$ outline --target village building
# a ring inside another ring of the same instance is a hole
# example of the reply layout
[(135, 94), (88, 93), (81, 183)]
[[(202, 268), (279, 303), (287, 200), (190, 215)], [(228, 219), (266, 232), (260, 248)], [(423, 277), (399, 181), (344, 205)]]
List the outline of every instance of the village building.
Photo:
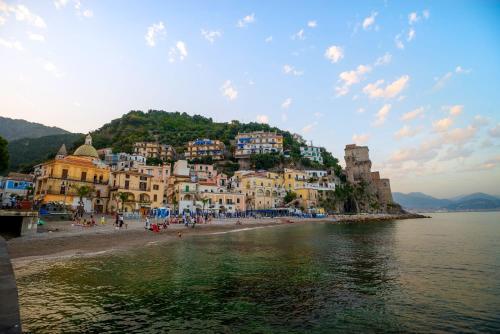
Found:
[(0, 207), (10, 207), (14, 206), (18, 199), (26, 199), (29, 193), (33, 187), (33, 175), (17, 173), (10, 172), (6, 177), (3, 177), (0, 181)]
[(283, 199), (286, 194), (286, 192), (283, 186), (283, 180), (278, 173), (263, 171), (254, 172), (242, 171), (237, 171), (230, 182), (235, 186), (234, 191), (246, 195), (246, 204), (247, 210), (261, 210), (277, 208), (283, 205)]
[(314, 146), (310, 145), (311, 146), (301, 146), (300, 148), (300, 152), (301, 156), (310, 160), (318, 163), (323, 164), (323, 160), (321, 152), (321, 147)]
[(133, 146), (133, 150), (134, 154), (142, 156), (146, 158), (154, 158), (159, 159), (163, 161), (171, 161), (176, 158), (176, 154), (175, 150), (171, 145), (163, 144), (156, 142), (136, 142)]
[(283, 153), (283, 136), (274, 132), (258, 131), (253, 132), (245, 133), (239, 133), (236, 137), (236, 143), (235, 158), (247, 158), (252, 154), (275, 153)]
[(210, 157), (214, 160), (223, 160), (224, 158), (225, 145), (222, 141), (218, 140), (206, 139), (197, 139), (193, 141), (189, 141), (187, 146), (187, 150), (185, 153), (185, 158), (189, 160), (200, 158), (205, 158)]
[(99, 158), (97, 151), (92, 145), (92, 139), (90, 135), (86, 136), (85, 143), (76, 149), (73, 155), (64, 156), (65, 148), (60, 150), (55, 159), (44, 163), (36, 167), (35, 200), (43, 204), (52, 202), (63, 203), (71, 206), (75, 208), (79, 206), (80, 198), (78, 194), (78, 187), (87, 186), (91, 188), (91, 193), (88, 197), (82, 198), (83, 205), (85, 212), (105, 212), (109, 198), (108, 185), (110, 170)]
[(131, 154), (120, 152), (122, 153), (110, 153), (105, 155), (104, 162), (111, 167), (112, 170), (136, 169), (146, 164), (146, 157), (139, 155), (135, 154)]

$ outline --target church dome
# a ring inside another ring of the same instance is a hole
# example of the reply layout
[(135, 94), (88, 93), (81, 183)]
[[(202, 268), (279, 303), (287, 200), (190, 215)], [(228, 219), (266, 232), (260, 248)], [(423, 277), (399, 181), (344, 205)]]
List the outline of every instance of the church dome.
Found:
[(85, 143), (76, 149), (73, 155), (76, 156), (82, 156), (95, 158), (99, 158), (97, 151), (92, 145), (92, 139), (90, 135), (90, 134), (86, 136)]

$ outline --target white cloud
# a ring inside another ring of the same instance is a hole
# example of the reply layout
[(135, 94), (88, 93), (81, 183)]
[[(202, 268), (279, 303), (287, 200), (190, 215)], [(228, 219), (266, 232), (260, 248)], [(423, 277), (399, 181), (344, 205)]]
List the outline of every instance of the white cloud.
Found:
[(488, 132), (490, 136), (495, 137), (500, 137), (500, 123), (498, 123), (495, 127), (491, 128)]
[(444, 109), (449, 111), (449, 115), (452, 116), (457, 116), (461, 114), (463, 110), (464, 106), (462, 105), (452, 105), (454, 106), (450, 106), (444, 107)]
[(152, 24), (152, 25), (148, 27), (147, 32), (145, 36), (145, 39), (147, 43), (150, 47), (154, 47), (156, 45), (156, 41), (158, 37), (158, 36), (162, 36), (166, 35), (165, 27), (162, 21), (160, 21), (160, 22)]
[(317, 122), (313, 122), (313, 123), (307, 125), (302, 129), (302, 133), (307, 134), (311, 132), (314, 128), (315, 127), (316, 127), (318, 123)]
[(307, 26), (310, 28), (316, 28), (317, 26), (317, 22), (314, 20), (310, 20), (312, 21), (308, 21)]
[(376, 114), (376, 119), (373, 124), (373, 126), (380, 126), (384, 124), (389, 113), (391, 109), (391, 104), (385, 104), (385, 105), (381, 107), (381, 108)]
[(297, 33), (294, 34), (290, 37), (294, 40), (305, 40), (304, 29), (300, 29)]
[(386, 52), (384, 55), (378, 58), (377, 59), (374, 64), (374, 66), (380, 66), (385, 65), (390, 63), (392, 59), (392, 55), (391, 54)]
[(287, 109), (291, 106), (292, 102), (292, 99), (290, 98), (288, 98), (281, 104), (281, 108), (286, 109)]
[(283, 67), (283, 72), (286, 74), (290, 75), (299, 76), (303, 75), (303, 71), (296, 70), (293, 66), (286, 64)]
[(365, 109), (361, 107), (362, 108), (358, 108), (357, 111), (357, 113), (361, 113), (360, 114), (365, 112), (366, 110)]
[(422, 14), (424, 18), (425, 19), (429, 19), (430, 15), (430, 11), (428, 10), (424, 10), (422, 13)]
[(395, 44), (397, 48), (403, 50), (405, 48), (404, 44), (401, 40), (401, 34), (399, 34), (395, 36)]
[(412, 41), (415, 38), (416, 34), (415, 30), (412, 28), (410, 28), (408, 32), (407, 39), (408, 42)]
[(24, 49), (20, 41), (11, 41), (4, 39), (0, 37), (0, 46), (2, 46), (6, 48), (13, 49), (20, 51), (21, 51)]
[(219, 39), (222, 35), (222, 32), (218, 30), (210, 31), (206, 31), (208, 30), (201, 29), (201, 35), (208, 41), (213, 44), (218, 37)]
[(44, 70), (50, 73), (56, 77), (57, 78), (61, 78), (65, 76), (65, 73), (60, 70), (55, 64), (49, 61), (43, 61), (42, 64)]
[(24, 5), (19, 4), (15, 5), (10, 5), (0, 0), (0, 12), (4, 12), (7, 16), (11, 13), (14, 14), (16, 20), (19, 21), (24, 22), (37, 28), (46, 28), (46, 24), (44, 20), (38, 15), (33, 13)]
[(282, 121), (285, 122), (288, 120), (288, 114), (286, 113), (282, 113), (281, 116)]
[(230, 80), (226, 80), (222, 86), (221, 85), (220, 92), (221, 90), (223, 96), (225, 97), (230, 101), (235, 100), (238, 96), (238, 92), (232, 84)]
[(405, 125), (394, 134), (395, 138), (399, 139), (407, 137), (412, 137), (416, 135), (420, 132), (420, 129), (418, 128), (412, 128), (406, 125)]
[(477, 131), (477, 128), (471, 125), (468, 126), (464, 128), (456, 128), (449, 131), (443, 136), (443, 141), (448, 144), (461, 145), (462, 145), (470, 141), (475, 135)]
[(435, 90), (437, 90), (443, 88), (446, 84), (454, 75), (463, 74), (468, 74), (472, 71), (469, 69), (467, 70), (462, 68), (461, 66), (457, 66), (453, 72), (452, 71), (448, 72), (442, 76), (434, 78), (435, 82), (436, 82), (433, 88)]
[(92, 10), (87, 9), (83, 11), (83, 16), (87, 18), (90, 18), (94, 16), (92, 15), (94, 15)]
[(448, 129), (453, 123), (453, 119), (448, 117), (433, 122), (432, 124), (435, 131), (439, 132), (443, 132), (448, 130)]
[(266, 43), (268, 43), (272, 42), (273, 38), (273, 36), (268, 36), (265, 40)]
[(30, 32), (28, 32), (28, 37), (29, 39), (34, 41), (43, 42), (45, 41), (45, 37), (43, 35)]
[(375, 23), (375, 19), (378, 14), (377, 12), (372, 12), (370, 16), (366, 17), (363, 21), (362, 26), (364, 30), (368, 30), (372, 28), (370, 27)]
[(269, 116), (265, 115), (257, 115), (256, 118), (257, 122), (262, 123), (268, 124), (269, 122)]
[(243, 19), (238, 20), (237, 25), (237, 27), (242, 28), (247, 26), (247, 25), (255, 22), (255, 14), (253, 13), (248, 15), (247, 15), (242, 18)]
[(362, 145), (366, 143), (369, 139), (369, 135), (367, 134), (363, 134), (357, 135), (359, 134), (355, 134), (352, 136), (352, 140), (355, 144), (360, 145)]
[(478, 127), (480, 127), (488, 125), (490, 123), (489, 119), (480, 115), (475, 115), (474, 118), (473, 122), (473, 126)]
[(408, 15), (408, 23), (411, 25), (418, 22), (420, 19), (420, 18), (416, 12), (413, 12)]
[(416, 109), (406, 113), (401, 116), (401, 120), (404, 121), (410, 121), (418, 117), (419, 116), (423, 116), (424, 112), (424, 108), (422, 107), (420, 107)]
[(349, 87), (354, 84), (358, 83), (364, 79), (363, 75), (371, 71), (371, 66), (367, 65), (360, 65), (354, 70), (341, 72), (339, 75), (339, 80), (337, 80), (343, 84), (335, 88), (336, 92), (337, 92), (336, 96), (341, 96), (346, 95), (349, 91)]
[(64, 7), (68, 4), (69, 0), (56, 0), (53, 2), (56, 8), (59, 9)]
[(371, 98), (393, 98), (400, 94), (407, 86), (410, 79), (409, 75), (404, 75), (399, 78), (385, 87), (381, 87), (385, 80), (379, 80), (374, 83), (366, 85), (363, 89), (363, 92)]
[(338, 46), (332, 45), (326, 49), (324, 56), (332, 63), (336, 63), (341, 60), (344, 56), (344, 53), (343, 48)]
[(320, 112), (316, 112), (313, 114), (316, 118), (320, 118), (324, 116), (324, 114)]
[(173, 63), (174, 62), (178, 59), (178, 60), (182, 61), (187, 57), (188, 53), (186, 45), (183, 41), (177, 41), (175, 46), (171, 47), (168, 54), (169, 56), (169, 62)]

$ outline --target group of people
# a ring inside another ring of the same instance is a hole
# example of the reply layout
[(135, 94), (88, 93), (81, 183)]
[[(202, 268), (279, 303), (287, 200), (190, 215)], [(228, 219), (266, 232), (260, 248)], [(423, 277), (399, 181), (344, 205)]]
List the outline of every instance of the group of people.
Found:
[(200, 214), (192, 216), (188, 214), (183, 214), (178, 216), (172, 215), (164, 219), (163, 221), (159, 222), (155, 219), (155, 221), (151, 223), (150, 217), (146, 216), (145, 220), (145, 224), (144, 228), (147, 230), (150, 230), (154, 232), (160, 232), (161, 229), (167, 229), (169, 225), (174, 224), (183, 224), (186, 228), (190, 227), (195, 229), (196, 224), (203, 224), (211, 222), (211, 216), (204, 216)]
[[(75, 212), (73, 215), (73, 219), (74, 225), (78, 226), (89, 227), (93, 227), (97, 225), (97, 223), (95, 219), (93, 214), (92, 213), (88, 219), (84, 217), (78, 213)], [(106, 220), (104, 215), (102, 215), (100, 219), (100, 223), (101, 225), (105, 225), (106, 224)]]

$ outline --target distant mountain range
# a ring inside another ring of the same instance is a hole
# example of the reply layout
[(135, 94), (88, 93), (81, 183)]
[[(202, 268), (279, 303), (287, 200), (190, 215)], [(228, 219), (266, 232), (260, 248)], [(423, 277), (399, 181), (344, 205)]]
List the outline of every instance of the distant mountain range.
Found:
[(63, 129), (56, 127), (46, 126), (42, 124), (31, 122), (25, 120), (19, 119), (13, 119), (5, 117), (0, 117), (0, 136), (4, 138), (9, 141), (24, 138), (37, 138), (50, 135), (66, 134), (71, 133)]
[(434, 211), (438, 210), (453, 211), (495, 210), (500, 210), (500, 197), (490, 195), (483, 193), (475, 193), (456, 197), (449, 199), (440, 199), (418, 192), (414, 192), (406, 194), (398, 192), (394, 192), (393, 195), (394, 201), (400, 204), (403, 208), (418, 211)]

